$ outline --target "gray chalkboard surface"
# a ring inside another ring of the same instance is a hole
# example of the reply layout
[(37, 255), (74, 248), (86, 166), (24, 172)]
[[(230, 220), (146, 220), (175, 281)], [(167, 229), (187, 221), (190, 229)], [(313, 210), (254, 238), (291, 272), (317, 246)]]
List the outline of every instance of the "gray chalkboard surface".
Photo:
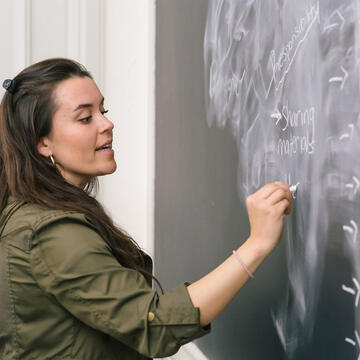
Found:
[(276, 180), (299, 185), (291, 216), (287, 218), (282, 242), (222, 315), (214, 321), (212, 333), (196, 342), (209, 359), (350, 359), (358, 359), (360, 351), (360, 248), (358, 230), (360, 222), (360, 116), (360, 3), (356, 0), (299, 1), (295, 0), (157, 0), (156, 68), (156, 153), (155, 240), (156, 274), (168, 289), (184, 281), (195, 281), (225, 259), (248, 235), (248, 221), (243, 199), (264, 184)]

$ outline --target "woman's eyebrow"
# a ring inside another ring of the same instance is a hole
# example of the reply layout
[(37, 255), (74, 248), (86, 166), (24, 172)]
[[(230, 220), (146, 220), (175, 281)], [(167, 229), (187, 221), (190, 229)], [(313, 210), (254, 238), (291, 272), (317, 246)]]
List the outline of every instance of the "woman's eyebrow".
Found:
[[(88, 108), (94, 106), (91, 104), (82, 104), (78, 105), (76, 109), (72, 111), (75, 112), (81, 109)], [(102, 99), (100, 103), (100, 105), (103, 105), (104, 103), (104, 97), (102, 97)]]

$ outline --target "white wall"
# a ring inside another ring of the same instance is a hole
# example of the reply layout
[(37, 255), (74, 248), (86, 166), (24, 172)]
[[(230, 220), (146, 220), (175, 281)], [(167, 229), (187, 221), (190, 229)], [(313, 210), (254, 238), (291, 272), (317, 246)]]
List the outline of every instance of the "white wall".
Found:
[(105, 4), (105, 37), (104, 90), (105, 102), (110, 109), (109, 117), (115, 123), (114, 134), (114, 149), (118, 168), (115, 174), (103, 178), (100, 198), (106, 205), (119, 225), (129, 232), (139, 244), (153, 254), (154, 170), (154, 98), (155, 4), (155, 0), (133, 0), (129, 1), (107, 0)]
[[(67, 57), (77, 60), (85, 65), (94, 77), (105, 97), (105, 104), (110, 110), (109, 117), (115, 123), (114, 136), (114, 146), (118, 169), (115, 174), (99, 179), (101, 184), (98, 198), (110, 212), (116, 223), (130, 233), (141, 246), (153, 255), (154, 129), (154, 86), (155, 0), (0, 0), (0, 11), (2, 18), (0, 25), (1, 54), (0, 59), (0, 81), (12, 77), (26, 66), (49, 57)], [(4, 92), (1, 87), (0, 95)]]

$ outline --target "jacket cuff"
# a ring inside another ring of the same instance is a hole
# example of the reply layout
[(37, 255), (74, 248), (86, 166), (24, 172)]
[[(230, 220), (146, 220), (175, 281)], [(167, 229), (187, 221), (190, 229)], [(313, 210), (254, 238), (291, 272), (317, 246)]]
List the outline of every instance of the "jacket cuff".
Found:
[(183, 345), (207, 334), (211, 331), (211, 323), (205, 327), (200, 326), (200, 310), (198, 307), (194, 307), (188, 292), (187, 287), (190, 283), (185, 283), (181, 285), (163, 295), (158, 297), (157, 304), (153, 304), (149, 309), (148, 324), (150, 326), (162, 326), (166, 325), (179, 345)]

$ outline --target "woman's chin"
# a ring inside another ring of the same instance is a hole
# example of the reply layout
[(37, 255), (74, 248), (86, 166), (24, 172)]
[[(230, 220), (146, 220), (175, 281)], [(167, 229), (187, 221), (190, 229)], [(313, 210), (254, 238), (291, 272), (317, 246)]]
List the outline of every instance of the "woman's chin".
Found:
[(102, 169), (101, 170), (97, 175), (98, 176), (102, 176), (114, 173), (116, 171), (117, 167), (116, 161), (114, 159), (112, 162), (107, 165), (107, 166)]

